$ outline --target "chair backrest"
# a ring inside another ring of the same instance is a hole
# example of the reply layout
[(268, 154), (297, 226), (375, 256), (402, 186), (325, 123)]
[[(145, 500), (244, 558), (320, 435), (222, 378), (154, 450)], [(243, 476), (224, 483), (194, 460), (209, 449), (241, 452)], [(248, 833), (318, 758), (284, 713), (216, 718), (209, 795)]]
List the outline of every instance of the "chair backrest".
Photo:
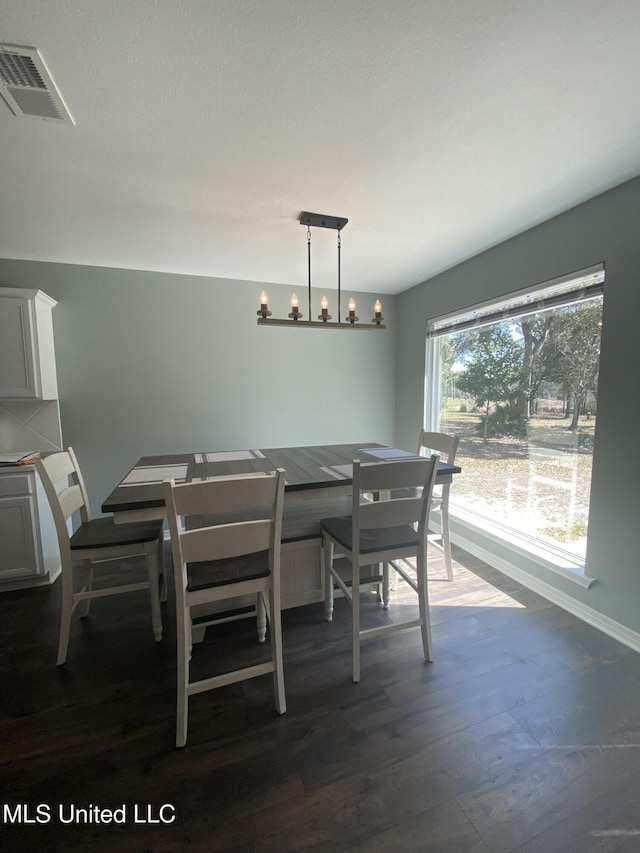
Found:
[(450, 464), (454, 464), (459, 441), (459, 436), (438, 432), (430, 432), (423, 429), (420, 434), (417, 451), (418, 455), (424, 455), (423, 450), (427, 450), (431, 452), (435, 452), (445, 457), (445, 461)]
[[(352, 511), (353, 542), (359, 541), (359, 530), (418, 524), (419, 537), (425, 535), (434, 482), (436, 477), (438, 457), (433, 455), (429, 458), (373, 463), (362, 463), (355, 459), (353, 463)], [(362, 494), (377, 494), (378, 500), (362, 500)], [(398, 495), (407, 494), (407, 490), (413, 490), (412, 496), (404, 497)], [(422, 489), (421, 493), (416, 494), (416, 489)]]
[(40, 477), (50, 504), (56, 528), (60, 548), (66, 552), (69, 542), (69, 530), (66, 522), (75, 512), (80, 511), (81, 522), (85, 523), (90, 520), (90, 510), (84, 482), (73, 450), (70, 446), (67, 450), (45, 456), (36, 461), (36, 468)]
[(530, 463), (566, 468), (577, 469), (579, 456), (579, 434), (561, 427), (556, 428), (535, 427), (527, 424), (527, 445)]
[[(274, 474), (232, 477), (226, 479), (177, 484), (172, 480), (165, 480), (163, 486), (168, 522), (171, 536), (177, 597), (181, 598), (187, 588), (186, 564), (232, 558), (265, 550), (269, 550), (269, 569), (274, 577), (274, 584), (279, 584), (279, 574), (282, 518), (284, 501), (285, 471), (279, 468)], [(214, 516), (224, 514), (226, 523), (189, 528), (181, 523), (181, 518)], [(244, 515), (252, 510), (252, 520), (227, 521), (232, 514)]]

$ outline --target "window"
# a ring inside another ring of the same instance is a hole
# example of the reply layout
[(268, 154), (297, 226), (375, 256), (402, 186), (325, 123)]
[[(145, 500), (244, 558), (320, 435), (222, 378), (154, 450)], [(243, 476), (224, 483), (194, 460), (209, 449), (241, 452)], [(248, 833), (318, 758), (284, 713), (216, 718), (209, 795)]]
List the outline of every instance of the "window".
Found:
[(600, 266), (511, 294), (507, 299), (479, 305), (457, 314), (431, 319), (427, 325), (426, 425), (461, 437), (457, 458), (463, 469), (451, 492), (451, 511), (511, 541), (552, 554), (568, 554), (571, 571), (584, 564), (597, 407), (597, 400), (604, 269)]

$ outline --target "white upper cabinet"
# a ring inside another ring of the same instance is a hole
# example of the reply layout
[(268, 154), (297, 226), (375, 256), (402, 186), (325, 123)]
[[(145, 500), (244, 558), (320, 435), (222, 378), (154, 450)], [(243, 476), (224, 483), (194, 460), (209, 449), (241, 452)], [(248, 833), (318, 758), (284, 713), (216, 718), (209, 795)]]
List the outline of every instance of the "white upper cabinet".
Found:
[(52, 318), (52, 308), (58, 303), (42, 291), (0, 287), (0, 399), (11, 399), (15, 398), (51, 400), (58, 398)]

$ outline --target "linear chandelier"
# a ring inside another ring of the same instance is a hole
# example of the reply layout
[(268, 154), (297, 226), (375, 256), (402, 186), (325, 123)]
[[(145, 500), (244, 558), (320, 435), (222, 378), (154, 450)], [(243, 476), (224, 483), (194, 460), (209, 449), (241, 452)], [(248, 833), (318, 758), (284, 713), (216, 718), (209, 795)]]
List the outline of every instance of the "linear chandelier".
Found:
[[(380, 301), (376, 300), (374, 306), (374, 316), (371, 322), (359, 324), (359, 319), (356, 315), (356, 304), (353, 298), (349, 299), (348, 312), (343, 323), (341, 314), (341, 231), (349, 219), (304, 212), (299, 217), (300, 224), (307, 226), (308, 293), (308, 312), (306, 320), (301, 312), (298, 298), (295, 292), (291, 298), (291, 311), (286, 319), (273, 318), (268, 306), (268, 297), (264, 290), (260, 296), (260, 308), (257, 312), (259, 325), (280, 326), (289, 326), (299, 328), (316, 328), (378, 330), (386, 330)], [(337, 277), (337, 296), (338, 308), (337, 321), (332, 321), (327, 298), (323, 296), (320, 303), (320, 313), (316, 320), (312, 320), (311, 273), (311, 227), (329, 228), (337, 231), (337, 250), (338, 254)]]

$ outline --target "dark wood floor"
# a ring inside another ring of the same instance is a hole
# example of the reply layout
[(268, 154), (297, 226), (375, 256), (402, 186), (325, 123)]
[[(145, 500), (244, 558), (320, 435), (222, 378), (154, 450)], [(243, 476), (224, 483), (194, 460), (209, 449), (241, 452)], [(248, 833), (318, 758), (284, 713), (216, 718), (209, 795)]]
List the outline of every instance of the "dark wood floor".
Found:
[[(55, 668), (60, 586), (0, 595), (0, 803), (51, 807), (50, 824), (12, 825), (0, 822), (0, 851), (233, 851), (271, 853), (290, 851), (445, 851), (449, 853), (559, 853), (640, 850), (640, 656), (467, 555), (457, 551), (456, 581), (448, 585), (438, 559), (433, 559), (431, 588), (435, 659), (430, 665), (422, 661), (417, 630), (370, 641), (364, 648), (361, 684), (350, 681), (349, 620), (345, 602), (338, 600), (333, 624), (324, 623), (322, 604), (284, 613), (285, 668), (288, 714), (277, 716), (268, 677), (193, 698), (187, 748), (174, 749), (175, 630), (171, 603), (165, 613), (165, 640), (154, 644), (145, 592), (94, 602), (89, 620), (74, 622), (67, 666)], [(258, 651), (249, 622), (212, 630), (193, 658), (198, 667), (214, 650), (241, 658)], [(60, 824), (58, 805), (82, 807), (126, 808), (126, 824)], [(176, 808), (174, 824), (134, 824), (134, 804), (142, 817), (168, 803)], [(370, 620), (388, 618), (369, 595), (364, 607)], [(404, 608), (400, 594), (394, 606)]]

